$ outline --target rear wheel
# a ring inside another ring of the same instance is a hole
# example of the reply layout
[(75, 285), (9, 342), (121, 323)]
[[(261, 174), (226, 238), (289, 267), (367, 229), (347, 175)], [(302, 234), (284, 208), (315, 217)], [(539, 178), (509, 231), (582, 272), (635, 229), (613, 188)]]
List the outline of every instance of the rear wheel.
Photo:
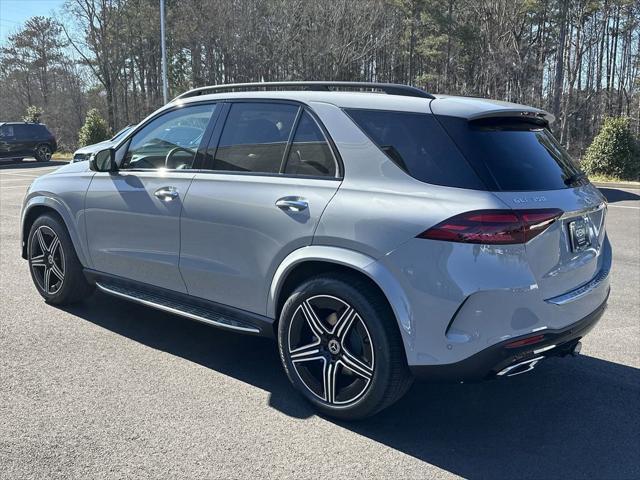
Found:
[(329, 416), (345, 419), (357, 419), (372, 415), (396, 401), (406, 392), (412, 381), (407, 365), (400, 335), (395, 319), (379, 293), (357, 277), (346, 279), (333, 276), (321, 276), (307, 281), (293, 292), (283, 307), (278, 330), (279, 346), (282, 363), (292, 384), (321, 412)]
[(37, 218), (30, 230), (28, 241), (28, 259), (32, 279), (40, 295), (49, 303), (60, 305), (78, 302), (92, 293), (93, 288), (87, 281), (85, 277), (66, 228), (57, 217), (48, 214)]
[(41, 144), (36, 147), (35, 153), (35, 157), (38, 162), (47, 162), (51, 160), (52, 153), (50, 145), (45, 144)]

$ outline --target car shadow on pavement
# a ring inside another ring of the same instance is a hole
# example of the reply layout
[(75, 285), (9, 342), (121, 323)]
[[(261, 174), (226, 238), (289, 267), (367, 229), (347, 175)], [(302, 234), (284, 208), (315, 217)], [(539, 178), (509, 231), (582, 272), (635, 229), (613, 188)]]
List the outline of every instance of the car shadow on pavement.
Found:
[(466, 478), (528, 478), (537, 479), (560, 478), (640, 478), (640, 370), (586, 356), (574, 358), (548, 359), (531, 373), (507, 379), (467, 385), (443, 385), (415, 384), (407, 396), (390, 409), (364, 423), (345, 425), (350, 429), (398, 450)]
[[(337, 425), (404, 453), (466, 478), (640, 478), (640, 370), (582, 355), (576, 358), (548, 359), (531, 373), (507, 379), (467, 385), (416, 383), (402, 400), (373, 418), (357, 422), (341, 422), (330, 420)], [(275, 343), (267, 339), (230, 333), (98, 293), (84, 304), (65, 309), (97, 325), (146, 345), (186, 359), (270, 392), (270, 406), (290, 416), (303, 419), (314, 415), (314, 411), (298, 396), (289, 384), (281, 367)], [(397, 478), (402, 478), (402, 472), (393, 472)]]
[(26, 160), (21, 161), (4, 161), (0, 162), (0, 170), (13, 169), (24, 169), (35, 168), (63, 166), (68, 164), (70, 162), (66, 161), (53, 160), (46, 162), (40, 162), (33, 160), (32, 161)]
[(63, 308), (68, 312), (116, 333), (148, 346), (183, 358), (255, 386), (271, 393), (271, 401), (274, 407), (288, 415), (300, 418), (306, 418), (314, 414), (314, 410), (307, 406), (290, 385), (281, 367), (276, 343), (270, 339), (227, 331), (101, 293), (97, 292), (83, 303)]
[(600, 192), (604, 195), (609, 203), (614, 203), (623, 201), (627, 201), (640, 200), (640, 195), (633, 193), (629, 191), (615, 188), (599, 188)]

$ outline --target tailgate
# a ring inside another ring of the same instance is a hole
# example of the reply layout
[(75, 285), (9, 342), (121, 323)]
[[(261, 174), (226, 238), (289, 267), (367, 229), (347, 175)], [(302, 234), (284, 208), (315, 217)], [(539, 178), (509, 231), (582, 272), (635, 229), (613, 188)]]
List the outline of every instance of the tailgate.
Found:
[(531, 269), (535, 276), (543, 298), (547, 299), (566, 293), (587, 283), (599, 274), (603, 265), (602, 257), (605, 234), (606, 201), (601, 194), (591, 183), (577, 188), (536, 192), (495, 192), (506, 204), (514, 208), (559, 208), (565, 213), (546, 230), (525, 245), (526, 253)]

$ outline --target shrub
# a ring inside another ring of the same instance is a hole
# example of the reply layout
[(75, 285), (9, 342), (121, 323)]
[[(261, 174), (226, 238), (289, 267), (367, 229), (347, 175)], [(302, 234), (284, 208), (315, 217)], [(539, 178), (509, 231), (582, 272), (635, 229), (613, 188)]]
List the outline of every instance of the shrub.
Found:
[(640, 148), (631, 131), (629, 118), (623, 117), (606, 117), (604, 121), (602, 128), (587, 150), (581, 164), (586, 173), (603, 175), (628, 180), (637, 180), (640, 173)]
[(29, 123), (40, 123), (40, 118), (42, 113), (39, 108), (33, 105), (27, 106), (27, 108), (23, 117), (23, 121)]
[(97, 109), (92, 109), (87, 112), (86, 120), (84, 124), (81, 128), (79, 134), (79, 144), (81, 147), (97, 143), (106, 140), (110, 138), (109, 129), (105, 120), (101, 116)]

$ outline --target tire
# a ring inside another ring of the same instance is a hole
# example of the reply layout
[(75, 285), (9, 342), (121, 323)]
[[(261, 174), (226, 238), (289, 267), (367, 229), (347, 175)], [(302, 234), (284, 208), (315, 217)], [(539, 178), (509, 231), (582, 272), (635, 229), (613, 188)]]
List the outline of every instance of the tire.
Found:
[(287, 375), (294, 387), (322, 414), (339, 419), (354, 420), (368, 417), (391, 405), (405, 394), (413, 380), (408, 368), (401, 337), (396, 321), (384, 298), (366, 282), (356, 276), (334, 275), (322, 275), (308, 280), (293, 291), (283, 307), (278, 328), (278, 341), (281, 360)]
[(29, 266), (32, 279), (39, 293), (48, 303), (56, 305), (66, 305), (78, 302), (89, 296), (93, 291), (94, 287), (87, 282), (66, 227), (58, 217), (52, 214), (46, 214), (37, 218), (30, 229), (27, 247)]
[(35, 157), (38, 162), (47, 162), (51, 160), (52, 153), (51, 148), (48, 144), (41, 144), (36, 147), (35, 152)]

